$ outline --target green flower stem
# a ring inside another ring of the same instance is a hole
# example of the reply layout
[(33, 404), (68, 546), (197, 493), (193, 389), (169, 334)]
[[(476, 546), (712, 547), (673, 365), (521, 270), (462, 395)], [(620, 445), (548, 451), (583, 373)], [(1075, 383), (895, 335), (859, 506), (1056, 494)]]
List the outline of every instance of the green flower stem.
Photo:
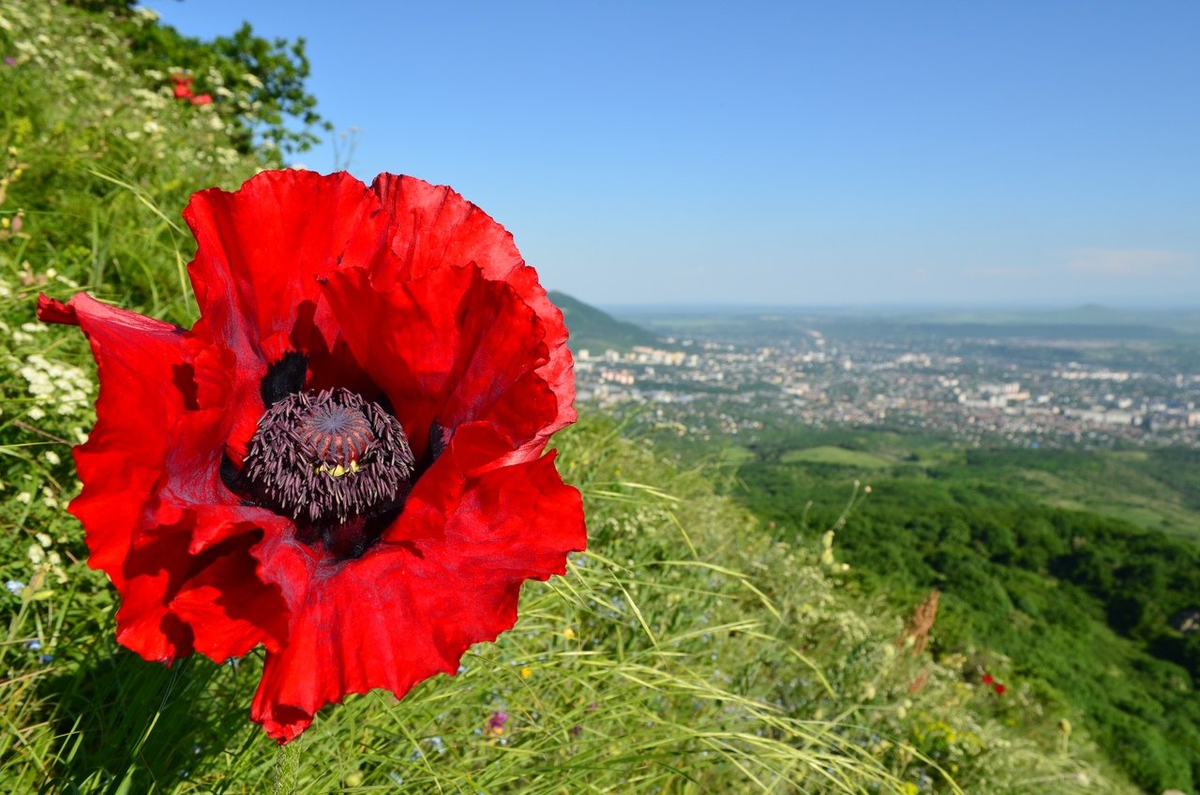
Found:
[(297, 790), (299, 766), (299, 740), (297, 739), (279, 747), (277, 754), (274, 771), (274, 779), (271, 791), (272, 795), (293, 795)]

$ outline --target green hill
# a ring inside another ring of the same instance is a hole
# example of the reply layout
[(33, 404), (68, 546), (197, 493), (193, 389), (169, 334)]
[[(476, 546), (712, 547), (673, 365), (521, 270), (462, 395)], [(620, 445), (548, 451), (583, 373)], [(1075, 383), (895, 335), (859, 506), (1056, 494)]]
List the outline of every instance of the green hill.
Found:
[(590, 349), (594, 354), (610, 348), (625, 351), (635, 346), (661, 347), (664, 343), (657, 335), (634, 324), (618, 320), (598, 309), (561, 292), (550, 291), (550, 297), (562, 310), (570, 335), (572, 350)]
[[(999, 654), (1009, 659), (1003, 666), (987, 663), (989, 672), (1037, 691), (1043, 703), (1058, 704), (1076, 725), (1087, 725), (1113, 761), (1149, 793), (1173, 788), (1191, 793), (1200, 780), (1200, 701), (1194, 697), (1200, 676), (1200, 634), (1183, 630), (1170, 619), (1200, 607), (1200, 558), (1193, 507), (1196, 452), (1189, 450), (1094, 452), (955, 448), (950, 442), (865, 431), (796, 432), (792, 439), (780, 434), (753, 447), (754, 459), (739, 464), (735, 496), (764, 520), (779, 526), (784, 538), (803, 538), (841, 522), (838, 545), (864, 589), (900, 607), (935, 588), (942, 592), (936, 647), (941, 654), (963, 653), (982, 661)], [(844, 492), (855, 476), (872, 488), (847, 519)]]

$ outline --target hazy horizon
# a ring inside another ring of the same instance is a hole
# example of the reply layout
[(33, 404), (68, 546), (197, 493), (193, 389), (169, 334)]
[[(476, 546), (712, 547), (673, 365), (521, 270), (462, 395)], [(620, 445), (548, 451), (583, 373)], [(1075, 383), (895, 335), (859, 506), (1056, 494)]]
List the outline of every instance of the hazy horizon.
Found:
[(867, 303), (799, 303), (793, 304), (761, 302), (673, 302), (667, 301), (645, 302), (590, 302), (585, 297), (558, 290), (572, 297), (610, 313), (616, 311), (679, 311), (683, 312), (730, 311), (822, 311), (853, 312), (874, 310), (928, 312), (1008, 312), (1023, 313), (1101, 311), (1135, 315), (1146, 312), (1177, 314), (1200, 314), (1200, 305), (1189, 303), (1170, 304), (1148, 303), (1114, 303), (1085, 302), (1072, 304), (1063, 302), (1029, 303), (1022, 304), (1002, 302), (992, 303), (903, 301)]

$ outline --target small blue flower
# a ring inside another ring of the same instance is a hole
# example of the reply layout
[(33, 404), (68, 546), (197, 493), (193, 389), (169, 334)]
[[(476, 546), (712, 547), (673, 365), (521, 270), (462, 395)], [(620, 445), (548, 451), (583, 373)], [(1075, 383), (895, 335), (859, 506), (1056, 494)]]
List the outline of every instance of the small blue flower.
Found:
[(26, 648), (33, 651), (37, 651), (41, 649), (42, 645), (41, 640), (33, 639), (28, 641), (24, 644)]
[(38, 656), (38, 660), (40, 664), (47, 665), (54, 661), (55, 656), (51, 654), (43, 654)]
[(4, 586), (14, 595), (19, 595), (26, 587), (23, 582), (16, 580), (7, 580)]

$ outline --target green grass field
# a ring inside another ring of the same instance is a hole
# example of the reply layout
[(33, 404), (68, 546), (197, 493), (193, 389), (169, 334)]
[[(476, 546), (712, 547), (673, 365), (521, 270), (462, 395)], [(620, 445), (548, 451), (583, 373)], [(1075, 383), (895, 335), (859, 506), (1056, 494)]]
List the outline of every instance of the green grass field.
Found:
[(818, 446), (786, 452), (782, 457), (783, 463), (799, 463), (799, 462), (850, 467), (866, 471), (886, 469), (892, 466), (894, 462), (874, 454), (832, 446)]

